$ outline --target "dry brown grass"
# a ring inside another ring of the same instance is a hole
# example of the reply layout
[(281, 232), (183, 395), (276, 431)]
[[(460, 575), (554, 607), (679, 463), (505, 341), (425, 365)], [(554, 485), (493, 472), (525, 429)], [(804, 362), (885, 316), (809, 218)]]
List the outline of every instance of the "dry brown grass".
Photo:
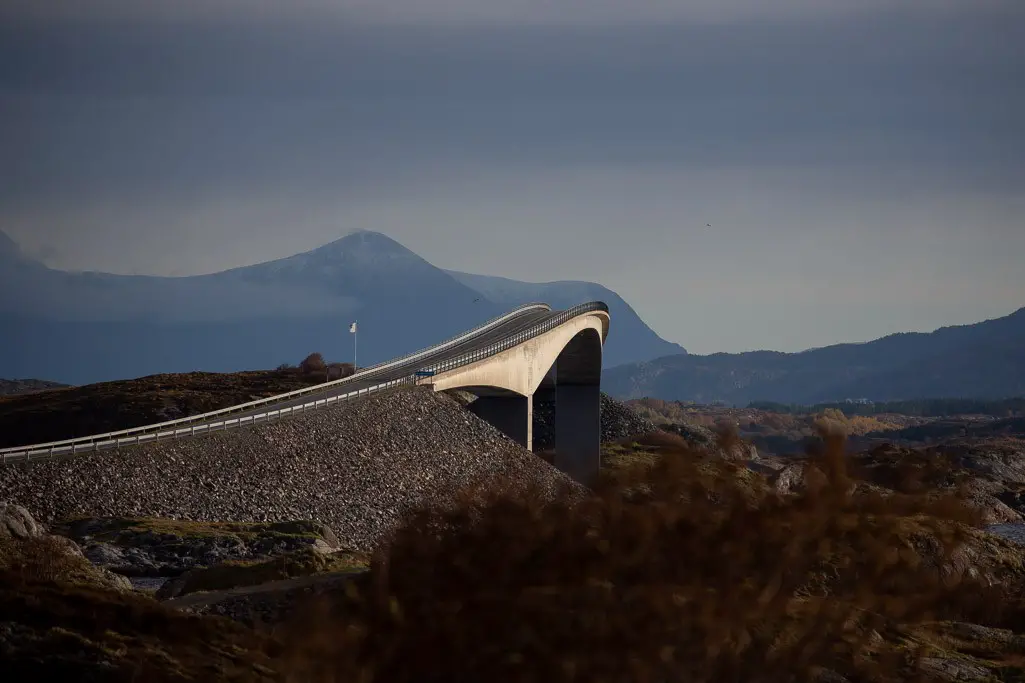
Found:
[(0, 396), (0, 447), (45, 442), (128, 428), (210, 411), (306, 387), (325, 381), (324, 373), (308, 375), (283, 370), (228, 373), (199, 372), (176, 374), (160, 374), (129, 380), (115, 381), (8, 396)]
[(913, 494), (955, 488), (967, 484), (971, 479), (969, 473), (957, 465), (952, 457), (941, 450), (901, 448), (885, 445), (863, 453), (856, 454), (851, 457), (851, 469), (858, 478), (903, 493)]
[(309, 520), (299, 520), (276, 522), (244, 522), (200, 521), (181, 519), (146, 517), (85, 518), (68, 519), (52, 527), (57, 532), (74, 538), (85, 533), (94, 540), (126, 545), (135, 545), (139, 536), (155, 540), (162, 538), (198, 538), (211, 537), (216, 538), (233, 537), (249, 543), (259, 538), (280, 539), (300, 537), (312, 540), (320, 538), (325, 526)]
[(915, 663), (923, 650), (903, 635), (909, 628), (939, 619), (965, 618), (1003, 626), (1025, 613), (1012, 601), (999, 610), (994, 599), (998, 594), (963, 576), (956, 559), (979, 517), (953, 497), (857, 495), (845, 465), (842, 438), (827, 435), (826, 450), (811, 461), (815, 471), (803, 495), (783, 498), (738, 476), (743, 468), (662, 440), (661, 457), (639, 461), (608, 476), (591, 499), (547, 502), (529, 492), (473, 492), (456, 508), (419, 511), (397, 532), (389, 548), (376, 557), (364, 582), (321, 604), (288, 632), (288, 669), (296, 681), (370, 681), (390, 683), (441, 681), (809, 681), (826, 668), (858, 681), (927, 680)]
[(779, 413), (759, 408), (732, 408), (723, 406), (695, 405), (657, 399), (646, 398), (627, 401), (629, 408), (658, 425), (689, 425), (717, 429), (724, 423), (732, 424), (763, 452), (774, 452), (782, 454), (800, 454), (804, 444), (814, 439), (820, 430), (840, 431), (849, 436), (858, 437), (902, 428), (921, 419), (890, 414), (870, 416), (846, 415), (839, 409), (827, 408), (815, 413)]
[(211, 567), (192, 569), (181, 576), (178, 596), (200, 591), (212, 591), (256, 585), (273, 581), (334, 572), (353, 571), (366, 567), (369, 559), (364, 554), (346, 552), (326, 554), (311, 548), (307, 548), (263, 561), (230, 561)]
[(874, 432), (898, 429), (902, 426), (894, 422), (887, 422), (876, 417), (860, 416), (847, 416), (840, 410), (833, 408), (828, 408), (821, 413), (810, 418), (814, 427), (840, 431), (847, 435), (863, 435)]
[[(938, 680), (923, 657), (977, 657), (1004, 680), (1023, 680), (1023, 640), (991, 629), (1025, 632), (1025, 571), (1020, 550), (979, 531), (979, 515), (954, 495), (937, 495), (931, 488), (949, 475), (947, 462), (885, 460), (873, 471), (845, 454), (842, 435), (823, 432), (822, 448), (807, 460), (806, 485), (799, 495), (780, 496), (748, 468), (695, 450), (673, 435), (646, 436), (641, 443), (609, 447), (620, 461), (608, 469), (593, 495), (547, 498), (526, 488), (482, 487), (463, 492), (456, 505), (414, 511), (372, 561), (370, 570), (343, 592), (320, 597), (275, 631), (273, 645), (232, 635), (232, 677), (241, 682), (269, 675), (245, 662), (267, 663), (288, 681), (308, 683), (428, 683), (453, 681), (615, 683), (744, 681), (754, 683), (816, 680), (825, 670), (841, 673), (853, 683)], [(189, 661), (190, 680), (200, 680), (202, 643), (190, 632), (163, 611), (147, 612), (134, 603), (116, 609), (147, 616), (158, 626), (126, 622), (151, 636), (159, 631), (162, 647)], [(89, 640), (106, 642), (105, 620), (85, 616), (92, 607), (76, 592), (79, 607), (55, 605), (90, 630)], [(991, 628), (973, 644), (954, 623), (969, 622)], [(884, 496), (857, 483), (867, 477), (891, 482), (896, 490)], [(986, 580), (971, 578), (966, 570), (977, 565), (990, 573)], [(153, 661), (140, 655), (139, 670), (156, 671)], [(737, 436), (727, 431), (720, 435), (721, 446)], [(986, 585), (994, 576), (1005, 584)]]
[(0, 570), (0, 678), (6, 683), (34, 681), (83, 681), (113, 683), (228, 683), (249, 683), (282, 680), (272, 669), (281, 650), (271, 639), (224, 618), (188, 616), (159, 604), (148, 597), (61, 582), (52, 582)]
[(24, 539), (0, 536), (0, 570), (25, 579), (93, 585), (106, 585), (93, 565), (79, 553), (75, 551), (75, 546), (63, 537), (46, 535)]

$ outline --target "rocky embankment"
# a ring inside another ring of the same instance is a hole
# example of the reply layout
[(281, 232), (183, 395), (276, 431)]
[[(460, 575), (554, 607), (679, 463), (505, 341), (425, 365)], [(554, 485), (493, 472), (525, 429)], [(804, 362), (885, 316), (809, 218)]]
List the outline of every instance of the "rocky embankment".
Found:
[(517, 485), (536, 485), (555, 494), (563, 487), (578, 488), (568, 478), (479, 419), (449, 397), (423, 388), (402, 390), (276, 422), (189, 439), (97, 453), (65, 460), (0, 467), (0, 498), (21, 504), (44, 524), (80, 517), (157, 517), (209, 521), (265, 522), (313, 519), (332, 527), (341, 545), (359, 550), (372, 549), (408, 511), (424, 503), (447, 504), (461, 488), (494, 478)]
[[(638, 415), (635, 411), (606, 394), (602, 393), (600, 397), (601, 423), (601, 441), (605, 443), (632, 436), (653, 432), (658, 429), (652, 422)], [(556, 406), (554, 401), (534, 401), (534, 412), (533, 435), (535, 450), (539, 451), (554, 448), (555, 440), (555, 414)]]

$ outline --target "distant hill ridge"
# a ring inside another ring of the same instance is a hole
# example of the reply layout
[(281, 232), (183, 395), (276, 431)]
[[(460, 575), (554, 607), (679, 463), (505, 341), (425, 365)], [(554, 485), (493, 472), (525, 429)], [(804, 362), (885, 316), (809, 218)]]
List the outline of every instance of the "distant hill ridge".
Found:
[(603, 351), (605, 368), (619, 364), (622, 356), (630, 354), (643, 358), (655, 358), (671, 354), (687, 354), (686, 348), (662, 339), (644, 323), (632, 307), (616, 293), (596, 283), (580, 281), (558, 281), (546, 283), (527, 283), (506, 278), (471, 274), (449, 270), (444, 271), (461, 283), (480, 293), (483, 297), (508, 309), (528, 302), (546, 302), (556, 309), (567, 309), (581, 303), (592, 301), (604, 301), (609, 307), (615, 331), (610, 334)]
[(57, 388), (65, 388), (69, 385), (44, 380), (32, 379), (0, 379), (0, 396), (17, 395)]
[(617, 398), (647, 397), (708, 403), (719, 401), (743, 406), (752, 401), (810, 404), (864, 398), (876, 401), (887, 401), (926, 398), (999, 398), (1025, 395), (1025, 307), (1007, 316), (973, 324), (944, 327), (929, 333), (897, 333), (866, 343), (840, 344), (794, 353), (759, 351), (736, 354), (676, 355), (611, 368), (603, 374), (604, 389)]
[(0, 338), (0, 376), (48, 378), (77, 385), (160, 373), (202, 371), (226, 372), (275, 367), (282, 363), (296, 363), (313, 350), (344, 361), (352, 358), (351, 320), (359, 319), (359, 364), (365, 366), (431, 345), (503, 313), (519, 303), (541, 299), (560, 309), (598, 298), (609, 303), (616, 325), (604, 354), (605, 367), (682, 352), (684, 347), (665, 341), (643, 323), (631, 307), (612, 291), (593, 283), (529, 283), (443, 271), (384, 234), (358, 230), (319, 248), (284, 258), (207, 275), (183, 277), (132, 276), (90, 272), (67, 272), (49, 268), (27, 257), (14, 241), (0, 231), (0, 324), (7, 333)]

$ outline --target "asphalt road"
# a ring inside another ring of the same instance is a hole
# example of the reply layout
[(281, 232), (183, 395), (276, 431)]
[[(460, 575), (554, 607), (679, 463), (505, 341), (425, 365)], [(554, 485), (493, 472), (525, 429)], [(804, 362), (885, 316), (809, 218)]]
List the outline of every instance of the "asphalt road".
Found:
[[(466, 339), (441, 350), (430, 352), (420, 358), (398, 364), (383, 371), (375, 371), (366, 378), (361, 378), (359, 373), (348, 381), (305, 393), (299, 396), (276, 402), (268, 402), (248, 410), (224, 414), (199, 422), (190, 422), (177, 428), (203, 426), (257, 415), (276, 410), (293, 407), (379, 385), (411, 375), (415, 370), (433, 366), (502, 341), (558, 315), (563, 312), (528, 309), (488, 330), (477, 332)], [(61, 454), (74, 451), (70, 445), (54, 447), (53, 454)], [(2, 449), (10, 451), (4, 457), (16, 457), (25, 451), (18, 449)], [(111, 443), (98, 447), (102, 449), (116, 447)], [(89, 443), (88, 439), (80, 439), (75, 443)], [(150, 440), (140, 433), (140, 438), (144, 441)], [(33, 445), (27, 445), (21, 449), (31, 449)], [(149, 432), (154, 438), (156, 433)]]
[(407, 376), (417, 369), (425, 367), (461, 356), (471, 351), (496, 343), (531, 327), (561, 312), (562, 311), (547, 311), (528, 311), (493, 328), (436, 353), (432, 353), (408, 363), (398, 365), (382, 373), (376, 373), (370, 378), (361, 381), (358, 376), (350, 381), (330, 386), (321, 391), (309, 392), (293, 398), (274, 403), (267, 403), (249, 410), (211, 418), (209, 421), (189, 423), (190, 427), (247, 417), (272, 411), (301, 405), (315, 401), (368, 388)]

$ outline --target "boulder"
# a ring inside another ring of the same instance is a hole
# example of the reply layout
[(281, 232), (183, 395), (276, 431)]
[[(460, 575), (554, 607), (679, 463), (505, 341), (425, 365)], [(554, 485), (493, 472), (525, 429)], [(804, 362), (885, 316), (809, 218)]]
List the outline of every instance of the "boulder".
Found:
[(982, 513), (982, 523), (989, 524), (1020, 523), (1025, 521), (1020, 513), (1006, 504), (998, 497), (992, 493), (994, 483), (981, 480), (972, 480), (962, 490), (965, 495), (965, 502)]
[(260, 523), (240, 523), (225, 525), (184, 520), (111, 518), (79, 519), (60, 525), (59, 530), (80, 543), (87, 558), (95, 565), (129, 577), (147, 577), (176, 576), (195, 568), (212, 566), (235, 560), (257, 561), (308, 548), (323, 552), (333, 552), (341, 547), (335, 531), (323, 523), (307, 520)]
[(920, 661), (921, 671), (934, 680), (942, 681), (961, 682), (975, 681), (982, 683), (993, 680), (993, 672), (988, 668), (976, 663), (949, 658), (925, 657)]
[(22, 539), (37, 537), (45, 534), (45, 529), (36, 522), (27, 509), (19, 505), (8, 503), (0, 503), (0, 537), (10, 537)]

